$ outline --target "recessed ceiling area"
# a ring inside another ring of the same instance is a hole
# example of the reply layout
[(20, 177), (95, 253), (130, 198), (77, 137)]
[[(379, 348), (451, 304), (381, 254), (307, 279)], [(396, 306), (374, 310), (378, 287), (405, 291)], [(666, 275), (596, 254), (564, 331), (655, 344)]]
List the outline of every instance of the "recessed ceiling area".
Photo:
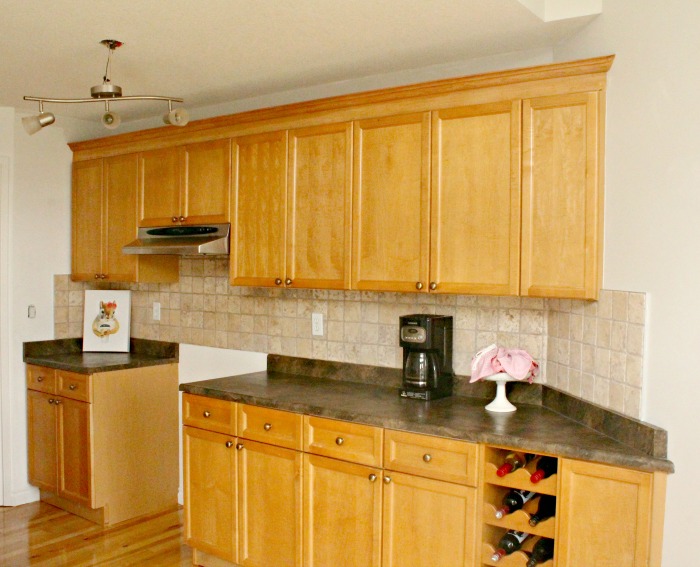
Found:
[[(113, 38), (125, 43), (112, 57), (111, 82), (122, 87), (124, 95), (160, 95), (184, 98), (188, 110), (284, 91), (515, 52), (552, 48), (591, 21), (601, 0), (361, 0), (185, 0), (116, 2), (112, 0), (3, 0), (0, 24), (0, 106), (15, 107), (19, 112), (36, 113), (38, 104), (21, 100), (24, 95), (59, 98), (90, 97), (90, 88), (103, 82), (107, 51), (100, 41)], [(100, 104), (47, 105), (45, 109), (57, 115), (100, 121)], [(124, 102), (118, 106), (124, 122), (164, 113), (163, 104)], [(568, 16), (544, 22), (535, 12), (546, 18), (547, 13)]]

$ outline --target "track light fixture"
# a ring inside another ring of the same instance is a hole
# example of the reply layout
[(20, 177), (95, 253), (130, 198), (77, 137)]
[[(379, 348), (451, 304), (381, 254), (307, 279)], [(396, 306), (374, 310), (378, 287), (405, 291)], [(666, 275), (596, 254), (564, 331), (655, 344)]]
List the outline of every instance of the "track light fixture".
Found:
[(43, 111), (43, 103), (76, 103), (105, 102), (105, 111), (100, 120), (106, 129), (116, 129), (121, 122), (121, 117), (117, 113), (110, 110), (109, 106), (110, 102), (124, 101), (159, 100), (168, 102), (168, 111), (163, 117), (163, 121), (167, 124), (177, 126), (185, 126), (189, 120), (189, 115), (186, 109), (182, 108), (173, 109), (172, 103), (182, 103), (184, 99), (164, 96), (144, 95), (123, 96), (121, 87), (112, 83), (110, 78), (111, 68), (111, 57), (114, 51), (123, 45), (122, 41), (106, 39), (99, 42), (108, 48), (108, 54), (103, 84), (92, 87), (90, 92), (91, 98), (62, 99), (41, 97), (23, 96), (24, 100), (39, 102), (39, 115), (26, 117), (22, 119), (23, 126), (30, 135), (55, 122), (55, 116), (51, 113)]

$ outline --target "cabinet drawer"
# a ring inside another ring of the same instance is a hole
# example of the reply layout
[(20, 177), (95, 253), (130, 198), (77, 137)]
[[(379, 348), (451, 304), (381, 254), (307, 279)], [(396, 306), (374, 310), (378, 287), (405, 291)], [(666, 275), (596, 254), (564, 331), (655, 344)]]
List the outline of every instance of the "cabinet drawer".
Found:
[(304, 441), (304, 451), (315, 454), (378, 467), (382, 467), (382, 446), (383, 430), (378, 427), (315, 417), (305, 416)]
[(232, 435), (236, 435), (236, 405), (234, 402), (184, 393), (182, 403), (183, 403), (182, 416), (183, 425), (187, 425), (206, 430)]
[(238, 414), (238, 436), (244, 438), (271, 444), (292, 449), (301, 450), (302, 446), (302, 432), (303, 418), (302, 414), (255, 406), (240, 404)]
[(385, 435), (384, 468), (387, 469), (472, 486), (477, 486), (477, 445), (466, 442), (398, 431), (386, 430)]
[(56, 386), (55, 369), (31, 365), (27, 365), (26, 369), (27, 375), (27, 388), (33, 390), (40, 391), (52, 394), (56, 393)]
[(56, 393), (65, 397), (81, 401), (92, 402), (92, 383), (91, 376), (87, 374), (81, 374), (60, 370), (56, 370)]

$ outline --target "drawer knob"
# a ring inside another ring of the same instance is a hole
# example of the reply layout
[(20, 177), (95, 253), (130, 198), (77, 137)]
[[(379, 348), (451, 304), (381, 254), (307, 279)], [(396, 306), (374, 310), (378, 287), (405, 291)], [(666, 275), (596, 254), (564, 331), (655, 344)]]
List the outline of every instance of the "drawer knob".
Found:
[(38, 381), (36, 382), (43, 382), (44, 378), (42, 376), (38, 376), (36, 380)]
[(55, 400), (53, 399), (49, 399), (48, 402), (50, 404), (54, 404)]
[(171, 220), (172, 220), (173, 224), (174, 223), (178, 221), (178, 217), (174, 216), (173, 216)]
[(276, 278), (274, 281), (275, 285), (279, 286), (280, 285), (282, 284), (282, 279), (280, 278)]
[(186, 217), (182, 216), (180, 216), (179, 219), (180, 222), (184, 222), (186, 219)]
[(422, 290), (423, 288), (423, 283), (421, 282), (417, 282), (415, 286), (417, 290)]
[(429, 454), (427, 453), (423, 455), (423, 461), (427, 463), (428, 463), (432, 460), (432, 456)]
[(206, 418), (209, 418), (211, 414), (208, 410), (206, 410), (203, 412), (203, 416)]
[(244, 446), (242, 443), (237, 443), (236, 445), (236, 449), (240, 451), (241, 450), (245, 447)]
[(430, 290), (436, 290), (437, 288), (437, 283), (435, 282), (431, 282), (429, 285)]
[(290, 278), (286, 278), (285, 280), (285, 284), (286, 286), (290, 286), (293, 282), (294, 281)]
[(74, 390), (78, 387), (77, 386), (76, 384), (70, 384), (69, 386), (69, 390), (73, 391)]
[(264, 426), (264, 430), (266, 431), (270, 431), (272, 427), (272, 424), (268, 423), (265, 423)]
[(234, 444), (233, 441), (229, 440), (225, 442), (225, 446), (228, 448), (231, 448), (233, 445)]
[(345, 440), (341, 437), (337, 437), (335, 441), (335, 443), (339, 446), (343, 445), (344, 441)]
[(55, 405), (60, 405), (62, 403), (61, 400), (57, 399), (55, 399), (54, 402)]
[(383, 480), (385, 484), (387, 484), (391, 483), (391, 479), (392, 480), (390, 476), (384, 476)]
[(370, 482), (375, 482), (377, 478), (377, 475), (373, 473), (368, 476)]

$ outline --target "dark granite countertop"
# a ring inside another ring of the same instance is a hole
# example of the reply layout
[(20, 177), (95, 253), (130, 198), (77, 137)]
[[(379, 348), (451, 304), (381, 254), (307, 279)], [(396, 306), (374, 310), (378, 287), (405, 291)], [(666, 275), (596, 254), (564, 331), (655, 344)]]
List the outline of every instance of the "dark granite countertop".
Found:
[(25, 342), (24, 346), (23, 359), (25, 363), (86, 374), (149, 366), (177, 363), (179, 358), (179, 344), (174, 343), (131, 338), (130, 343), (130, 352), (125, 353), (117, 352), (82, 352), (82, 338), (41, 341)]
[(544, 452), (572, 458), (600, 462), (650, 471), (673, 472), (673, 464), (669, 461), (627, 444), (542, 405), (517, 402), (518, 411), (501, 415), (484, 410), (488, 399), (457, 396), (426, 402), (399, 398), (396, 388), (373, 384), (348, 381), (272, 370), (268, 361), (268, 371), (202, 381), (180, 385), (180, 390), (193, 394), (330, 418), (475, 442), (518, 447), (531, 452)]

